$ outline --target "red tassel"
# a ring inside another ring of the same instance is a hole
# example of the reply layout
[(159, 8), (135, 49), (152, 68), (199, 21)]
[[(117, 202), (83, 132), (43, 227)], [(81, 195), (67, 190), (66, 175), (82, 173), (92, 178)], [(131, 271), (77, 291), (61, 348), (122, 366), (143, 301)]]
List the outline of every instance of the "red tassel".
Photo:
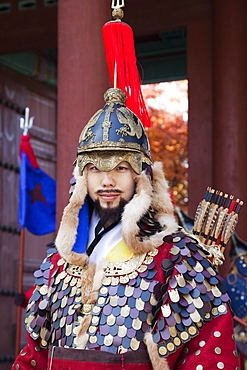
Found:
[[(134, 38), (132, 28), (128, 25), (120, 21), (113, 21), (106, 23), (103, 27), (103, 36), (107, 62), (112, 86), (122, 89), (126, 93), (127, 97), (126, 106), (136, 114), (146, 128), (151, 126), (150, 120), (141, 91), (141, 86), (140, 79), (136, 63), (136, 57), (134, 43)], [(116, 86), (114, 84), (115, 66), (116, 68)]]
[(34, 168), (39, 168), (39, 166), (38, 164), (32, 148), (29, 141), (30, 139), (30, 135), (23, 135), (21, 136), (20, 151), (20, 157), (22, 157), (22, 153), (25, 152), (31, 164)]

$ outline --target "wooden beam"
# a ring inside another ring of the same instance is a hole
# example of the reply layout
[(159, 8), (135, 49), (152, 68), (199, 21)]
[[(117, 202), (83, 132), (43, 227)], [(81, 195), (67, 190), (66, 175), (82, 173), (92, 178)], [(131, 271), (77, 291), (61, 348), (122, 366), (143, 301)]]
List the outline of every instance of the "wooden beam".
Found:
[(40, 7), (23, 11), (19, 11), (14, 8), (10, 13), (0, 14), (0, 54), (5, 54), (33, 50), (48, 48), (57, 48), (57, 6), (52, 6), (50, 7)]

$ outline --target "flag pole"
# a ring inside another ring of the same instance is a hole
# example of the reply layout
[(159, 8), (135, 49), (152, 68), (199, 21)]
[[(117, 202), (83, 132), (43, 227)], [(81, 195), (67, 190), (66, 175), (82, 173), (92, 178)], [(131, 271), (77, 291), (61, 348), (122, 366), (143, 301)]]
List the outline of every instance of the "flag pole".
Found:
[[(21, 229), (20, 238), (19, 263), (18, 280), (18, 294), (24, 293), (23, 292), (23, 276), (24, 260), (24, 256), (25, 234), (25, 229), (23, 228)], [(15, 357), (16, 355), (16, 358), (20, 351), (21, 324), (22, 308), (19, 304), (17, 307), (16, 328), (15, 352)], [(20, 127), (23, 131), (23, 135), (27, 135), (28, 134), (28, 130), (32, 127), (33, 123), (34, 117), (29, 117), (29, 112), (30, 110), (27, 106), (25, 109), (25, 118), (21, 117), (20, 120)]]
[[(23, 276), (24, 256), (25, 235), (25, 228), (21, 229), (20, 238), (20, 245), (19, 262), (18, 283), (18, 294), (22, 294)], [(20, 344), (21, 328), (21, 324), (22, 308), (19, 304), (17, 307), (16, 332), (16, 338), (15, 353), (16, 358), (20, 351)]]

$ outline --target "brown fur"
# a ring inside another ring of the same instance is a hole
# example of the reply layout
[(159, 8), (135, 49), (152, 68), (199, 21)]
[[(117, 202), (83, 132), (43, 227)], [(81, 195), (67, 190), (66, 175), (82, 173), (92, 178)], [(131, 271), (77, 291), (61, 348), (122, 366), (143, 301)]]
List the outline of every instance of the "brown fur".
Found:
[(125, 207), (122, 218), (122, 232), (123, 238), (125, 242), (132, 251), (136, 254), (141, 254), (149, 251), (153, 249), (153, 245), (144, 245), (137, 240), (136, 236), (139, 232), (139, 228), (137, 224), (141, 217), (146, 213), (150, 206), (152, 201), (152, 187), (150, 181), (144, 172), (141, 175), (136, 177), (136, 183), (137, 183), (135, 196), (133, 198)]
[(86, 172), (85, 170), (83, 176), (78, 177), (76, 182), (75, 189), (70, 199), (69, 204), (65, 207), (62, 218), (59, 230), (56, 239), (55, 244), (61, 256), (67, 261), (74, 264), (83, 265), (87, 262), (88, 258), (84, 255), (79, 254), (71, 251), (76, 239), (77, 229), (79, 221), (78, 215), (87, 194), (86, 176)]
[(86, 332), (90, 324), (92, 317), (91, 313), (90, 315), (88, 315), (84, 316), (82, 323), (80, 324), (80, 328), (75, 341), (76, 344), (78, 349), (84, 349), (86, 345), (88, 340), (88, 336), (89, 336)]
[(82, 303), (88, 303), (89, 298), (92, 291), (94, 278), (95, 272), (96, 267), (94, 263), (90, 263), (88, 266), (88, 268), (85, 274), (82, 278), (81, 294), (82, 298)]
[(71, 264), (79, 266), (83, 266), (87, 263), (88, 259), (88, 256), (84, 254), (79, 254), (75, 252), (71, 251), (70, 254), (67, 254), (66, 261)]
[(78, 338), (79, 338), (86, 333), (87, 330), (90, 324), (92, 317), (92, 316), (90, 313), (89, 315), (85, 315), (81, 324), (80, 327), (77, 337)]
[(170, 368), (167, 361), (164, 357), (160, 357), (158, 353), (157, 343), (156, 345), (153, 340), (152, 335), (151, 333), (146, 333), (144, 339), (145, 345), (146, 343), (148, 353), (153, 367), (153, 370), (170, 370)]
[[(163, 242), (163, 237), (176, 231), (178, 226), (174, 216), (174, 210), (168, 191), (168, 184), (164, 176), (161, 163), (156, 162), (153, 166), (153, 179), (151, 184), (147, 176), (143, 173), (136, 178), (137, 184), (137, 192), (133, 199), (126, 205), (122, 218), (123, 228), (122, 234), (125, 242), (135, 254), (139, 254), (146, 253), (160, 246)], [(140, 241), (137, 237), (139, 230), (137, 223), (140, 219), (149, 209), (150, 205), (158, 212), (156, 217), (163, 228), (163, 231), (152, 236), (147, 240)]]
[[(98, 293), (100, 288), (102, 284), (102, 279), (104, 272), (105, 262), (101, 263), (103, 264), (97, 266), (97, 272), (96, 269), (96, 265), (93, 263), (90, 264), (85, 277), (83, 277), (82, 284), (82, 303), (93, 304), (97, 301), (98, 297)], [(80, 328), (76, 338), (77, 348), (84, 349), (86, 344), (88, 336), (86, 333), (90, 324), (92, 316), (91, 314), (84, 316), (82, 323), (80, 324)]]
[(173, 207), (168, 190), (169, 190), (168, 182), (165, 178), (164, 173), (162, 167), (162, 163), (158, 162), (155, 162), (153, 166), (153, 179), (152, 183), (154, 192), (153, 193), (152, 206), (159, 212), (167, 213), (169, 214), (173, 213)]

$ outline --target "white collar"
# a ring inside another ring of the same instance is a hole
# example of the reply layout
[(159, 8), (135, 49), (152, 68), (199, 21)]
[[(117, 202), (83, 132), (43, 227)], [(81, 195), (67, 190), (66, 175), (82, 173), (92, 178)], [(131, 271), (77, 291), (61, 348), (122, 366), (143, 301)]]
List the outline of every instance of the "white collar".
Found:
[[(95, 247), (92, 253), (89, 258), (89, 262), (93, 262), (98, 263), (100, 260), (105, 259), (108, 254), (122, 239), (122, 224), (120, 221), (116, 226), (105, 234), (98, 243)], [(99, 221), (99, 217), (94, 210), (90, 223), (89, 232), (89, 239), (88, 244), (89, 246), (94, 239), (95, 235), (95, 228)]]

